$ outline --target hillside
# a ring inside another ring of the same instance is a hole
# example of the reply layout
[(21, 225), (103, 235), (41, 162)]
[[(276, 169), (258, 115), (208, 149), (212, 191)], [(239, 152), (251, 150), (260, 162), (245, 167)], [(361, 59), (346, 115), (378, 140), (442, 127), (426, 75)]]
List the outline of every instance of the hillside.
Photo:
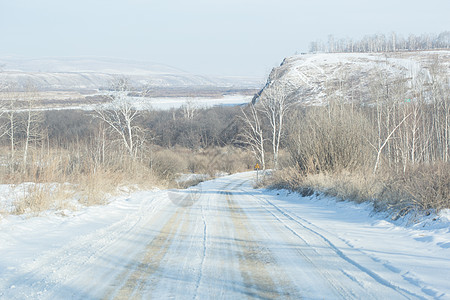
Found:
[(345, 101), (361, 101), (366, 102), (374, 99), (370, 95), (371, 87), (375, 84), (391, 84), (397, 82), (406, 82), (409, 94), (413, 94), (413, 88), (419, 85), (428, 85), (432, 80), (431, 69), (437, 67), (436, 62), (439, 62), (440, 71), (450, 75), (450, 51), (446, 50), (439, 51), (393, 52), (387, 53), (322, 53), (297, 55), (285, 58), (280, 66), (273, 69), (266, 84), (287, 82), (296, 90), (295, 97), (303, 104), (320, 105), (331, 99), (345, 99)]

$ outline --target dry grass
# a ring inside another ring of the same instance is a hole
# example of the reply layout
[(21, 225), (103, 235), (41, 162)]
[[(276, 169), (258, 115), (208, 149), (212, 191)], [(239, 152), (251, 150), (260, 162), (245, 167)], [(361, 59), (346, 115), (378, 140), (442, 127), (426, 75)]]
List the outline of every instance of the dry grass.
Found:
[(108, 194), (113, 194), (117, 186), (120, 181), (120, 178), (118, 174), (102, 170), (98, 170), (94, 172), (93, 171), (80, 178), (77, 188), (78, 200), (81, 204), (88, 206), (95, 205), (102, 205), (106, 204)]
[[(56, 148), (43, 150), (33, 149), (30, 153), (27, 165), (22, 164), (20, 151), (15, 152), (15, 158), (5, 156), (1, 158), (0, 171), (0, 182), (9, 184), (18, 185), (29, 182), (19, 196), (15, 197), (14, 208), (12, 213), (37, 215), (42, 212), (50, 209), (59, 210), (67, 208), (74, 208), (74, 199), (77, 199), (79, 204), (85, 206), (106, 204), (108, 198), (124, 190), (143, 189), (158, 187), (179, 186), (175, 184), (175, 180), (181, 173), (194, 173), (215, 175), (219, 172), (231, 173), (248, 169), (252, 164), (251, 159), (248, 152), (232, 147), (217, 148), (195, 151), (183, 148), (166, 149), (162, 148), (155, 149), (138, 158), (132, 158), (122, 153), (117, 149), (109, 151), (107, 156), (101, 161), (89, 147), (66, 148)], [(184, 183), (181, 187), (188, 186), (199, 182)], [(5, 147), (3, 153), (8, 153), (9, 149)]]
[(199, 153), (199, 157), (205, 161), (203, 171), (202, 173), (207, 174), (214, 176), (218, 173), (223, 173), (223, 172), (232, 174), (233, 173), (245, 171), (253, 168), (254, 162), (253, 156), (247, 151), (235, 147), (227, 146), (228, 147), (206, 149)]
[(61, 210), (69, 208), (73, 208), (73, 204), (69, 201), (74, 197), (74, 191), (70, 186), (57, 184), (30, 183), (19, 187), (23, 190), (15, 197), (13, 214), (23, 214), (38, 215), (42, 212), (50, 209)]
[(404, 173), (392, 175), (385, 183), (385, 187), (379, 196), (376, 205), (379, 209), (389, 209), (397, 212), (396, 217), (400, 217), (407, 214), (408, 212), (418, 210), (427, 212), (431, 210), (436, 211), (450, 207), (450, 163), (441, 163), (436, 165), (420, 166), (411, 168)]
[(165, 181), (171, 181), (175, 179), (178, 173), (182, 173), (186, 171), (188, 165), (187, 156), (183, 148), (178, 151), (167, 149), (161, 149), (154, 153), (150, 161), (149, 166), (152, 171), (157, 177), (161, 178)]
[(411, 212), (418, 213), (426, 213), (443, 209), (450, 208), (450, 164), (441, 163), (430, 166), (423, 166), (412, 168), (405, 173), (397, 174), (391, 171), (385, 170), (382, 175), (374, 175), (370, 172), (351, 172), (345, 171), (337, 173), (323, 173), (302, 175), (302, 172), (294, 168), (288, 168), (278, 171), (264, 184), (278, 189), (283, 188), (298, 192), (304, 196), (308, 196), (317, 191), (341, 200), (349, 200), (357, 202), (372, 202), (376, 211), (386, 211), (392, 214), (393, 220), (402, 217)]
[(351, 200), (359, 203), (374, 199), (383, 189), (383, 183), (377, 178), (369, 173), (352, 173), (345, 171), (335, 174), (319, 173), (304, 175), (294, 168), (289, 168), (275, 173), (273, 177), (269, 179), (268, 184), (275, 188), (284, 188), (298, 192), (304, 196), (312, 195), (314, 191), (323, 193), (337, 198), (341, 200)]

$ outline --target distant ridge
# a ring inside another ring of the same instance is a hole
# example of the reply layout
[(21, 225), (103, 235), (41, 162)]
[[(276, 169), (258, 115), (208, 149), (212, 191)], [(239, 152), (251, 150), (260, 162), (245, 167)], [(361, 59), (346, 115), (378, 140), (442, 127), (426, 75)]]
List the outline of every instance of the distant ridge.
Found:
[(167, 65), (149, 62), (143, 62), (131, 60), (110, 58), (80, 57), (63, 57), (61, 58), (10, 58), (4, 59), (0, 58), (0, 63), (5, 71), (36, 72), (59, 73), (82, 72), (87, 72), (111, 74), (127, 74), (131, 75), (144, 74), (187, 74), (189, 73)]
[(247, 87), (251, 88), (260, 87), (262, 80), (258, 78), (205, 76), (194, 74), (163, 64), (111, 58), (71, 57), (64, 58), (41, 58), (37, 59), (27, 58), (0, 58), (0, 80), (22, 86), (30, 82), (43, 90), (65, 90), (88, 89), (97, 89), (109, 86), (117, 77), (124, 76), (128, 77), (134, 85), (147, 85), (159, 87), (199, 87), (203, 86), (236, 87)]

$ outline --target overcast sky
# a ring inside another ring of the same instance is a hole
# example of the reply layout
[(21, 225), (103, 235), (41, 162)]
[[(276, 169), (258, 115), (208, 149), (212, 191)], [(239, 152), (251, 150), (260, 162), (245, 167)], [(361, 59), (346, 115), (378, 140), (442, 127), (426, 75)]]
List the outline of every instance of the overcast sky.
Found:
[(388, 34), (393, 31), (406, 36), (410, 34), (437, 33), (450, 29), (450, 0), (300, 0), (132, 0), (0, 0), (0, 56), (50, 57), (79, 56), (99, 56), (141, 60), (167, 64), (194, 73), (209, 75), (239, 75), (265, 77), (273, 66), (278, 65), (284, 57), (307, 51), (310, 42), (317, 39), (326, 40), (329, 33), (338, 38), (348, 37), (359, 38), (366, 34), (383, 33)]

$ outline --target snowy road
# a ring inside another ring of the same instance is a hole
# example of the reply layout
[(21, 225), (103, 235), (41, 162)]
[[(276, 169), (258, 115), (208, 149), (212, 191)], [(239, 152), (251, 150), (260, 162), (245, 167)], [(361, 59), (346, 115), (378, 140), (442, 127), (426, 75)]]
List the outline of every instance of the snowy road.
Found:
[(254, 173), (242, 173), (202, 183), (201, 190), (139, 192), (113, 202), (105, 207), (93, 207), (71, 216), (51, 216), (28, 219), (7, 219), (0, 222), (0, 299), (209, 299), (276, 298), (299, 299), (450, 299), (450, 244), (448, 227), (428, 231), (398, 226), (369, 216), (367, 210), (345, 203), (337, 204), (330, 200), (326, 201), (253, 189), (252, 184)]

